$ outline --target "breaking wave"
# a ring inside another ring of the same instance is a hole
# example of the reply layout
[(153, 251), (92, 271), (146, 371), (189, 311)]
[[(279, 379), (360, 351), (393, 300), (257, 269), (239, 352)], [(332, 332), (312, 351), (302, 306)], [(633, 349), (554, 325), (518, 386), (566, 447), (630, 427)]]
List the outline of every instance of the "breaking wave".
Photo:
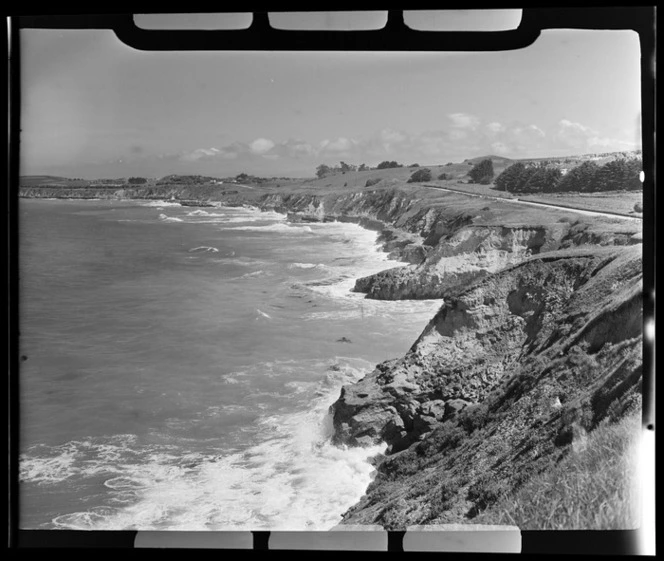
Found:
[(234, 450), (184, 453), (174, 446), (162, 445), (140, 446), (134, 435), (119, 435), (111, 438), (69, 442), (61, 446), (35, 446), (20, 458), (21, 481), (45, 485), (71, 477), (101, 476), (108, 495), (106, 504), (52, 518), (52, 527), (79, 530), (227, 530), (238, 529), (327, 530), (340, 522), (342, 513), (360, 499), (373, 476), (374, 470), (368, 460), (386, 449), (381, 445), (364, 448), (337, 447), (331, 444), (332, 424), (327, 407), (338, 395), (341, 385), (355, 381), (365, 374), (369, 366), (364, 360), (337, 358), (332, 365), (317, 361), (269, 363), (252, 367), (252, 372), (299, 369), (303, 372), (319, 372), (317, 381), (302, 379), (289, 382), (288, 392), (301, 404), (297, 411), (260, 417), (255, 426), (260, 441), (242, 451)]

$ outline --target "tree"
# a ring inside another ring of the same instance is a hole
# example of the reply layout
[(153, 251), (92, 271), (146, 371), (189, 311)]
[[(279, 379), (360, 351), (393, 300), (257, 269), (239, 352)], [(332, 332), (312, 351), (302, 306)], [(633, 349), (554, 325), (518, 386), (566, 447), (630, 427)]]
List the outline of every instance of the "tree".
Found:
[(558, 191), (568, 191), (591, 192), (597, 190), (597, 183), (596, 178), (599, 167), (595, 162), (590, 161), (586, 161), (578, 166), (570, 170), (560, 181), (557, 188)]
[(447, 180), (448, 178), (447, 174), (446, 173), (442, 173), (438, 176), (438, 180)]
[(431, 180), (431, 170), (427, 168), (422, 168), (414, 172), (408, 180), (407, 183), (423, 182)]
[(384, 169), (397, 168), (402, 167), (402, 165), (397, 163), (396, 161), (383, 161), (377, 165), (376, 169)]
[(595, 180), (597, 184), (596, 189), (601, 191), (620, 190), (631, 190), (640, 188), (641, 184), (639, 178), (639, 174), (641, 170), (641, 162), (637, 159), (629, 160), (622, 158), (607, 162), (598, 169)]
[(340, 164), (340, 168), (343, 174), (344, 173), (354, 171), (357, 169), (355, 165), (344, 163), (346, 162), (341, 161)]
[(366, 164), (363, 163), (359, 165), (358, 171), (365, 171), (369, 169), (366, 165)]
[(528, 179), (529, 174), (526, 170), (526, 166), (522, 162), (518, 162), (506, 168), (496, 179), (495, 182), (496, 189), (503, 191), (514, 192), (520, 192)]
[(330, 167), (324, 164), (320, 164), (316, 169), (316, 174), (318, 178), (321, 178), (331, 173), (331, 171)]
[(128, 183), (131, 184), (143, 184), (147, 183), (147, 179), (142, 177), (132, 177), (128, 178)]
[(482, 180), (490, 182), (494, 175), (493, 164), (490, 159), (485, 159), (478, 163), (470, 170), (468, 174), (473, 182), (480, 183)]
[(558, 168), (550, 168), (545, 165), (547, 164), (541, 164), (534, 167), (529, 177), (522, 188), (522, 192), (529, 192), (533, 193), (542, 192), (554, 192), (562, 175)]

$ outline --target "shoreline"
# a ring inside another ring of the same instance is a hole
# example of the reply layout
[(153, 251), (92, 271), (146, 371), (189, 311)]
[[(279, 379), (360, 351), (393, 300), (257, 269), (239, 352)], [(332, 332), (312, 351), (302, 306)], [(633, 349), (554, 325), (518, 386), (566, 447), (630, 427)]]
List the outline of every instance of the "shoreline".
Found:
[[(473, 520), (504, 492), (515, 493), (523, 482), (519, 475), (549, 469), (578, 445), (577, 435), (589, 433), (603, 422), (616, 422), (640, 405), (640, 321), (642, 224), (619, 224), (599, 218), (562, 220), (541, 209), (516, 209), (452, 194), (426, 196), (424, 190), (391, 188), (335, 193), (264, 193), (254, 197), (213, 200), (215, 206), (277, 212), (296, 222), (349, 222), (379, 233), (376, 239), (385, 254), (421, 251), (419, 263), (395, 267), (367, 277), (368, 298), (384, 300), (414, 300), (440, 293), (441, 306), (405, 355), (379, 364), (358, 382), (342, 386), (340, 397), (331, 406), (334, 444), (362, 448), (384, 442), (390, 447), (384, 454), (366, 460), (376, 470), (362, 498), (342, 516), (341, 524), (381, 524), (387, 529), (400, 529), (408, 525)], [(431, 493), (442, 484), (421, 470), (422, 457), (444, 483), (446, 500), (440, 503)], [(169, 201), (162, 197), (113, 197), (114, 200)], [(484, 459), (479, 464), (469, 456), (471, 448)], [(499, 457), (498, 471), (485, 471)], [(577, 428), (576, 410), (585, 424)], [(533, 418), (529, 407), (540, 412)], [(440, 466), (451, 464), (453, 472)]]

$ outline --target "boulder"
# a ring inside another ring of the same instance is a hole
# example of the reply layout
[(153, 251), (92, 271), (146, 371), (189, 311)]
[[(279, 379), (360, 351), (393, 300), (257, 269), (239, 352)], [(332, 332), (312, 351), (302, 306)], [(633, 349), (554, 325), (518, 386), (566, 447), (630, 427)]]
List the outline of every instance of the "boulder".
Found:
[(446, 402), (445, 407), (445, 420), (452, 419), (461, 411), (466, 407), (472, 403), (462, 399), (453, 399)]

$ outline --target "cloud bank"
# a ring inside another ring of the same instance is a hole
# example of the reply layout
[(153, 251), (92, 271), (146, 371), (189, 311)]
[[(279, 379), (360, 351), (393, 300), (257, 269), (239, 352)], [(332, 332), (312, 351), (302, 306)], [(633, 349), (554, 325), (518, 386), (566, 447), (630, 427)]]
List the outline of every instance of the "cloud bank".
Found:
[[(606, 136), (584, 124), (567, 119), (561, 119), (547, 130), (535, 123), (485, 121), (473, 114), (457, 112), (444, 115), (438, 127), (416, 133), (387, 127), (360, 138), (342, 136), (311, 140), (292, 138), (282, 140), (260, 137), (245, 142), (235, 141), (223, 146), (194, 148), (177, 153), (156, 156), (162, 162), (169, 162), (171, 171), (200, 169), (201, 173), (232, 174), (244, 171), (251, 173), (279, 173), (283, 171), (311, 175), (319, 164), (335, 165), (341, 161), (372, 166), (386, 159), (395, 160), (406, 165), (417, 162), (423, 165), (442, 164), (478, 156), (492, 154), (513, 158), (556, 156), (638, 149), (639, 145), (622, 139)], [(135, 162), (153, 158), (144, 150), (122, 156), (125, 162), (131, 160)]]

